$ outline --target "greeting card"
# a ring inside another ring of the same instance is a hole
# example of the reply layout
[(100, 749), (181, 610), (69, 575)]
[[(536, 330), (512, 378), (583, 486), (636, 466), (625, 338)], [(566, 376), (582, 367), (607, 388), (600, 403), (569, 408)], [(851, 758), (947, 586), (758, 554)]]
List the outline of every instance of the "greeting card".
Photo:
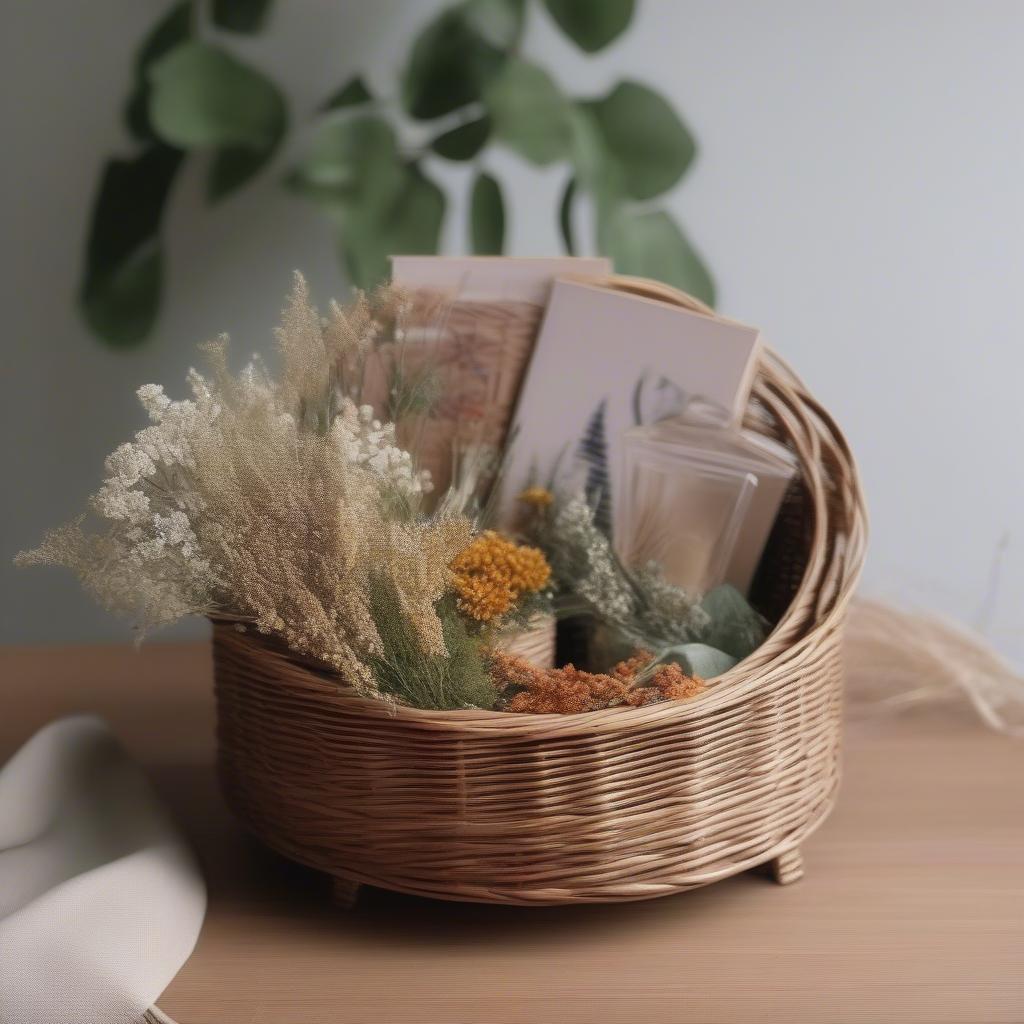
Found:
[(575, 281), (556, 281), (514, 416), (515, 436), (502, 483), (501, 520), (515, 520), (517, 494), (531, 484), (583, 490), (595, 504), (599, 525), (612, 535), (625, 497), (621, 481), (625, 433), (631, 428), (699, 410), (701, 419), (727, 427), (737, 425), (747, 404), (760, 350), (759, 330), (739, 323), (696, 313), (665, 302)]

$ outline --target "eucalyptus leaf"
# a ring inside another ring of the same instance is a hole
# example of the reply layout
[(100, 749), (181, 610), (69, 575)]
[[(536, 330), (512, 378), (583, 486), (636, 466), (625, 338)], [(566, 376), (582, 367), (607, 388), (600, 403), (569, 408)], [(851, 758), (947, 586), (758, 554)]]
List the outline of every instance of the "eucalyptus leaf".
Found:
[(659, 661), (665, 663), (677, 663), (687, 674), (709, 679), (722, 674), (737, 664), (739, 659), (721, 650), (703, 643), (695, 642), (671, 647), (661, 652)]
[(105, 167), (88, 234), (86, 250), (89, 275), (101, 276), (116, 269), (159, 233), (169, 192), (183, 159), (181, 152), (155, 143), (133, 158), (110, 160)]
[(110, 161), (105, 167), (88, 234), (85, 269), (79, 291), (79, 304), (92, 330), (104, 340), (114, 345), (129, 346), (139, 343), (152, 328), (158, 308), (162, 277), (162, 262), (159, 250), (159, 235), (167, 199), (183, 158), (177, 150), (156, 143), (131, 159)]
[(324, 112), (362, 105), (372, 101), (373, 97), (361, 76), (357, 75), (349, 80), (324, 101), (319, 110)]
[(484, 99), (493, 121), (494, 135), (534, 164), (546, 165), (567, 155), (570, 149), (571, 127), (571, 106), (547, 72), (536, 65), (519, 58), (511, 58), (486, 89)]
[(215, 25), (219, 28), (234, 32), (251, 34), (260, 31), (264, 26), (273, 0), (212, 0), (212, 18)]
[[(382, 236), (388, 255), (417, 255), (432, 254), (438, 251), (446, 206), (446, 199), (442, 190), (415, 165), (406, 165), (406, 184), (400, 192), (397, 200), (381, 223)], [(385, 277), (390, 268), (385, 268)]]
[(635, 9), (635, 0), (545, 0), (545, 5), (552, 17), (563, 31), (575, 44), (588, 53), (599, 51), (620, 35), (630, 23)]
[(611, 211), (604, 217), (601, 233), (603, 248), (620, 273), (652, 278), (680, 288), (710, 305), (714, 304), (715, 297), (714, 284), (703, 262), (669, 214), (663, 211), (644, 211), (622, 207)]
[(455, 161), (467, 161), (473, 159), (485, 145), (491, 133), (491, 119), (485, 116), (464, 123), (440, 135), (430, 144), (433, 151), (444, 158)]
[(599, 133), (602, 151), (594, 157), (614, 165), (614, 175), (624, 194), (635, 199), (649, 199), (667, 190), (677, 183), (694, 158), (697, 146), (685, 125), (663, 97), (639, 83), (625, 81), (617, 84), (605, 98), (585, 104)]
[(501, 50), (492, 45), (475, 26), (463, 4), (445, 10), (424, 29), (414, 42), (402, 76), (401, 91), (403, 105), (411, 116), (418, 119), (430, 119), (443, 116), (480, 99), (486, 82), (498, 71), (505, 59)]
[(368, 217), (373, 218), (390, 209), (397, 201), (399, 194), (409, 183), (408, 171), (399, 153), (394, 131), (386, 121), (376, 116), (358, 116), (325, 125), (315, 137), (309, 151), (294, 173), (293, 184), (308, 196), (328, 203), (362, 207)]
[(500, 185), (494, 177), (482, 171), (476, 178), (472, 188), (470, 207), (470, 231), (472, 252), (476, 255), (501, 255), (504, 247), (505, 211)]
[(144, 76), (155, 62), (192, 36), (195, 7), (193, 0), (182, 0), (173, 5), (145, 37), (136, 54), (134, 64), (134, 71), (137, 76)]
[(343, 201), (335, 205), (334, 209), (340, 229), (339, 250), (353, 284), (362, 288), (369, 288), (386, 280), (389, 274), (389, 256), (437, 253), (446, 205), (444, 193), (414, 165), (405, 165), (403, 169), (404, 182), (390, 207), (375, 209), (363, 204)]
[(130, 259), (110, 273), (93, 281), (81, 297), (81, 306), (87, 323), (94, 334), (115, 347), (132, 347), (143, 341), (153, 328), (158, 311), (163, 277), (163, 261), (155, 239), (146, 248), (134, 254)]
[(150, 124), (148, 114), (150, 87), (147, 77), (150, 66), (173, 49), (191, 37), (193, 28), (193, 4), (186, 0), (173, 6), (144, 39), (135, 57), (132, 88), (125, 106), (125, 121), (132, 135), (140, 141), (155, 141), (156, 137)]
[[(573, 227), (575, 201), (582, 192), (593, 201), (598, 249), (615, 257), (621, 269), (654, 275), (712, 301), (713, 285), (700, 259), (667, 213), (634, 208), (633, 201), (652, 198), (675, 184), (693, 159), (695, 147), (687, 129), (661, 96), (636, 82), (621, 82), (603, 99), (571, 103), (546, 71), (520, 57), (528, 0), (456, 0), (433, 17), (414, 40), (400, 78), (399, 98), (405, 111), (421, 121), (459, 113), (431, 135), (430, 151), (452, 161), (473, 161), (493, 138), (537, 165), (569, 158), (573, 172), (559, 203), (558, 222), (568, 252), (578, 249)], [(111, 174), (124, 179), (129, 167), (174, 159), (174, 171), (186, 150), (211, 150), (206, 191), (213, 202), (233, 192), (266, 167), (283, 139), (289, 117), (281, 91), (264, 73), (217, 45), (217, 33), (199, 38), (197, 25), (205, 28), (199, 0), (178, 0), (153, 27), (139, 48), (124, 116), (132, 135), (148, 147), (137, 159), (109, 164), (95, 209), (79, 302), (96, 328), (107, 339), (129, 344), (144, 334), (156, 313), (162, 272), (158, 226), (163, 199), (132, 227), (115, 227), (119, 216), (129, 222), (147, 188), (130, 180), (116, 215), (109, 187)], [(357, 284), (372, 284), (386, 275), (388, 252), (436, 252), (446, 205), (443, 193), (399, 152), (394, 133), (379, 117), (346, 115), (316, 136), (304, 161), (284, 179), (295, 191), (316, 202), (338, 232), (341, 253)], [(620, 36), (633, 18), (635, 0), (543, 0), (554, 21), (583, 51), (594, 52)], [(479, 251), (500, 251), (504, 241), (504, 202), (499, 184), (486, 174), (474, 180), (470, 214), (471, 242)], [(252, 33), (263, 27), (274, 0), (210, 0), (213, 29)], [(320, 109), (331, 114), (375, 103), (364, 79), (357, 74), (328, 97)], [(117, 259), (99, 259), (96, 254), (119, 236)], [(159, 168), (149, 183), (157, 193), (170, 187)], [(339, 121), (353, 124), (335, 133)]]
[(507, 51), (517, 46), (521, 39), (525, 17), (525, 0), (466, 0), (462, 8), (466, 20), (470, 28), (489, 44), (500, 50)]
[(734, 586), (723, 584), (709, 591), (702, 600), (701, 605), (709, 617), (709, 624), (701, 638), (704, 643), (719, 649), (740, 660), (752, 653), (766, 638), (767, 624), (763, 617), (752, 608), (744, 596)]
[(188, 42), (176, 48), (151, 66), (149, 78), (152, 89), (149, 108), (150, 121), (158, 135), (167, 143), (186, 149), (242, 146), (264, 151), (276, 146), (287, 122), (284, 100), (276, 85), (260, 72), (213, 45), (199, 42)]
[(209, 202), (217, 202), (248, 182), (260, 172), (273, 156), (274, 147), (259, 149), (251, 149), (243, 147), (228, 147), (214, 153), (208, 172), (206, 193)]
[(573, 201), (577, 190), (577, 184), (574, 176), (566, 184), (559, 206), (559, 224), (566, 253), (571, 256), (576, 255), (576, 247), (573, 227), (572, 214)]
[(624, 193), (621, 169), (609, 153), (599, 126), (592, 110), (592, 104), (585, 101), (572, 104), (569, 111), (570, 158), (573, 166), (578, 187), (594, 196), (608, 196), (618, 205)]
[(123, 112), (124, 123), (132, 136), (138, 141), (142, 142), (159, 141), (149, 122), (149, 83), (141, 82), (135, 85), (126, 100)]

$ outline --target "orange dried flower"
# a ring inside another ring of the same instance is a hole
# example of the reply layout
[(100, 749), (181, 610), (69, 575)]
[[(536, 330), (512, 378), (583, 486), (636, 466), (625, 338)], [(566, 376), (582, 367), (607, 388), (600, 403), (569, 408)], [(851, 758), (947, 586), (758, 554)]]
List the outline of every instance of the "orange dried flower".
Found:
[(522, 491), (518, 496), (518, 500), (539, 510), (550, 507), (554, 501), (554, 496), (551, 491), (546, 488), (539, 486), (532, 486)]
[(451, 564), (459, 611), (478, 621), (489, 622), (507, 613), (523, 594), (540, 591), (548, 582), (552, 573), (549, 564), (539, 549), (515, 543), (495, 531), (485, 531), (458, 554)]
[(649, 665), (654, 656), (651, 652), (644, 650), (637, 650), (630, 658), (620, 662), (611, 669), (609, 674), (625, 681), (633, 681), (638, 673)]
[(636, 684), (636, 675), (650, 663), (652, 656), (647, 652), (640, 652), (613, 667), (608, 673), (591, 673), (575, 668), (571, 663), (559, 669), (539, 669), (518, 656), (496, 651), (491, 654), (491, 673), (499, 689), (520, 688), (504, 705), (505, 711), (533, 713), (579, 713), (621, 704), (638, 707), (667, 700), (690, 699), (705, 690), (704, 680), (688, 676), (675, 664), (660, 666), (646, 685)]
[(660, 666), (652, 678), (650, 687), (659, 691), (666, 700), (683, 700), (691, 698), (706, 690), (706, 682), (700, 677), (686, 675), (678, 664), (673, 663)]

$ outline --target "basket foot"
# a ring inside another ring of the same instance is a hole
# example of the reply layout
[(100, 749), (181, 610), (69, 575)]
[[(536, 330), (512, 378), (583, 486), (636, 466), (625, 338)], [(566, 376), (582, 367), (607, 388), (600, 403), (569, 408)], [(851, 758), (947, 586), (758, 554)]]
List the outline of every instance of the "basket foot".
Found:
[(768, 862), (767, 866), (770, 877), (779, 885), (788, 885), (799, 880), (803, 877), (803, 865), (802, 858), (798, 847), (782, 854)]
[(342, 877), (332, 877), (332, 902), (336, 908), (346, 910), (353, 908), (358, 898), (361, 888), (361, 884)]

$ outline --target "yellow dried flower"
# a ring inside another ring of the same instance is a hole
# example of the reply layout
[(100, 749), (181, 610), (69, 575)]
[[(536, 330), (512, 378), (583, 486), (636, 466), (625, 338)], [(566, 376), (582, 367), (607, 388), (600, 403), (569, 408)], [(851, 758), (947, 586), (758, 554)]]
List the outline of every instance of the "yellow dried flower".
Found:
[(539, 591), (548, 583), (551, 573), (549, 564), (539, 549), (515, 543), (495, 531), (485, 531), (460, 552), (452, 562), (453, 583), (458, 599), (459, 610), (477, 621), (488, 622), (500, 617), (510, 610), (523, 594)]
[(550, 507), (554, 501), (554, 496), (550, 490), (540, 486), (531, 486), (518, 495), (518, 500), (539, 510)]

